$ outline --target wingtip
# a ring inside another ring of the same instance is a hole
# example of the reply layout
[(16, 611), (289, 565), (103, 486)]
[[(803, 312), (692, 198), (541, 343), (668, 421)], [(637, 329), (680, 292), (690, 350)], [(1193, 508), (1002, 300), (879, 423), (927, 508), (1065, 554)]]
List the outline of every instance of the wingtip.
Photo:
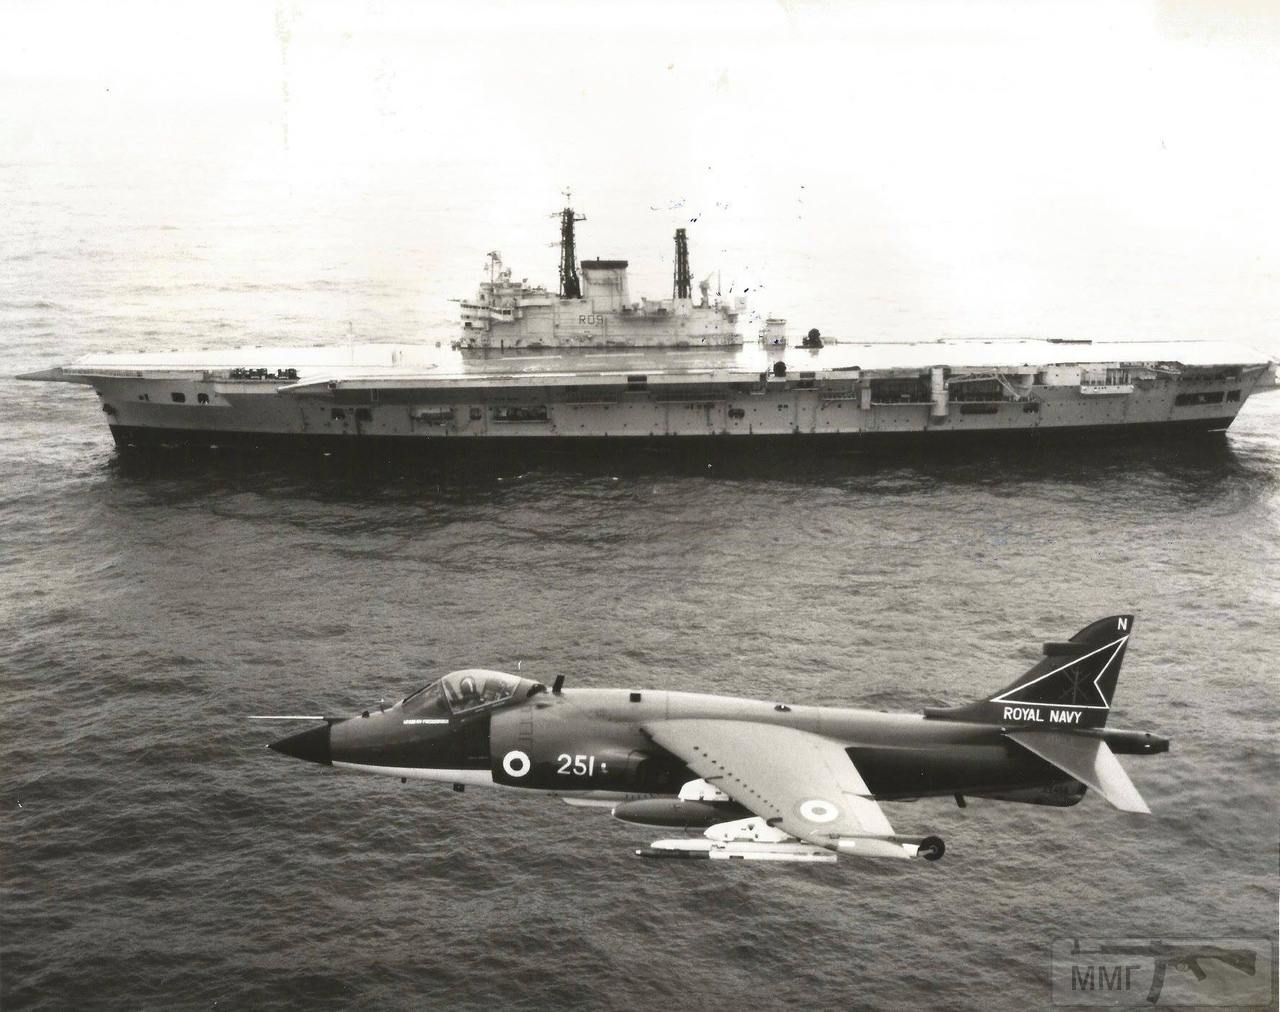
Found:
[(1119, 810), (1127, 813), (1147, 815), (1151, 815), (1152, 811), (1146, 803), (1139, 795), (1133, 798), (1127, 799), (1125, 804), (1118, 804), (1110, 798), (1106, 798)]

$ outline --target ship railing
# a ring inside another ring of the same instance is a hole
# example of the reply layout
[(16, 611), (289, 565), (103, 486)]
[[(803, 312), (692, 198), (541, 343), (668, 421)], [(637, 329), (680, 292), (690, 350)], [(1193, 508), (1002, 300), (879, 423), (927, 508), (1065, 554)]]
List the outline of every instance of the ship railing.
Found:
[(267, 380), (296, 382), (300, 377), (297, 368), (279, 368), (272, 370), (262, 367), (257, 368), (247, 367), (236, 367), (226, 371), (225, 378), (234, 381), (252, 380), (263, 381)]

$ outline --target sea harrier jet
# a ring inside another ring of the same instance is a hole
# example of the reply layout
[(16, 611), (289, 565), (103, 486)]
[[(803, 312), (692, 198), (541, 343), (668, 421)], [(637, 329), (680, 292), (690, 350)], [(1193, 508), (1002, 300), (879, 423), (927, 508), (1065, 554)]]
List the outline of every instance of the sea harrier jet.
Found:
[(1123, 615), (1097, 620), (1064, 642), (1044, 643), (1042, 659), (1000, 692), (968, 704), (899, 714), (647, 689), (565, 688), (563, 675), (550, 686), (515, 675), (476, 668), (453, 672), (395, 703), (350, 718), (314, 717), (325, 724), (269, 744), (276, 752), (340, 769), (453, 784), (456, 790), (482, 785), (543, 792), (576, 805), (606, 807), (623, 822), (703, 833), (658, 840), (637, 853), (646, 857), (828, 862), (842, 856), (939, 859), (945, 850), (941, 838), (897, 835), (879, 803), (937, 796), (987, 799), (1064, 807), (1076, 804), (1091, 787), (1122, 812), (1150, 813), (1114, 754), (1153, 754), (1168, 751), (1169, 740), (1148, 732), (1105, 727), (1134, 617)]

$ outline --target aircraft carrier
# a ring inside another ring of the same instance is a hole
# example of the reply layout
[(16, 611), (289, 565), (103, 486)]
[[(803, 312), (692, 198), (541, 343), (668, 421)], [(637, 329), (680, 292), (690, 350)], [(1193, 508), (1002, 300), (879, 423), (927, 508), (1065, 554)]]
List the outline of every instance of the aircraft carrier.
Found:
[(19, 378), (87, 384), (95, 390), (118, 448), (132, 450), (169, 446), (352, 450), (413, 448), (434, 455), (478, 456), (488, 450), (662, 448), (859, 447), (918, 441), (1195, 434), (1227, 429), (1254, 390), (1275, 385), (1275, 362), (1248, 346), (1214, 341), (936, 340), (861, 343), (825, 338), (815, 329), (792, 343), (783, 320), (770, 319), (748, 336), (745, 299), (713, 296), (706, 281), (693, 294), (686, 229), (676, 230), (672, 297), (631, 299), (625, 260), (577, 260), (574, 228), (582, 218), (567, 206), (560, 214), (560, 263), (558, 291), (516, 280), (495, 251), (475, 298), (461, 300), (461, 325), (456, 337), (411, 344), (377, 344), (99, 355)]

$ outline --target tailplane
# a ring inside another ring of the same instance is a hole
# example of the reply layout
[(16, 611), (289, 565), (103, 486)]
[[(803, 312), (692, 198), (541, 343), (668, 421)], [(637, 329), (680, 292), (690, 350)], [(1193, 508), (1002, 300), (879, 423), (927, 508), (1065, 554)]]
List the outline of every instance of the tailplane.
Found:
[(1050, 731), (1024, 730), (1006, 732), (1007, 737), (1083, 784), (1099, 792), (1114, 806), (1122, 811), (1149, 814), (1149, 808), (1105, 741), (1101, 739)]
[(1014, 726), (1077, 728), (1103, 728), (1107, 721), (1121, 665), (1133, 625), (1133, 615), (1120, 615), (1099, 620), (1079, 631), (1069, 641), (1044, 643), (1044, 657), (1022, 676), (993, 696), (959, 707), (926, 707), (923, 714), (928, 718), (966, 721)]

